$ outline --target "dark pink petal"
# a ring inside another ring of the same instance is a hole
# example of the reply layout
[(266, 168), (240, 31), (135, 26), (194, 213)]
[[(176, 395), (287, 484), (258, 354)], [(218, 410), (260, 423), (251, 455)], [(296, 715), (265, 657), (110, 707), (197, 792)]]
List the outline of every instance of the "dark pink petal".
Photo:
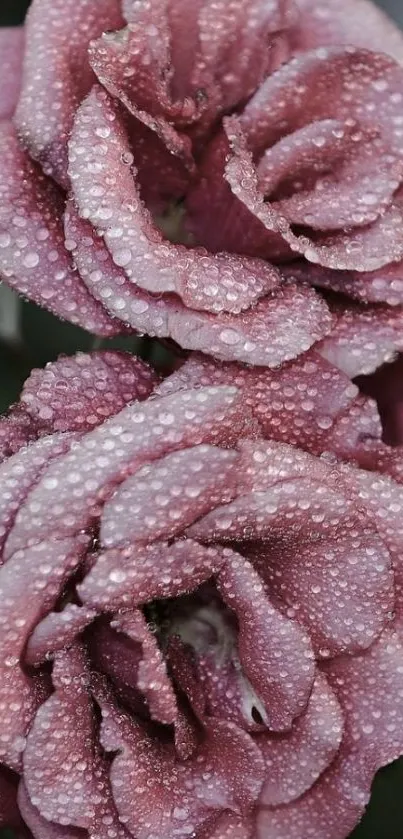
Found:
[[(76, 533), (90, 524), (99, 516), (102, 505), (119, 483), (145, 463), (177, 450), (204, 442), (216, 445), (230, 445), (250, 430), (251, 418), (244, 409), (240, 395), (234, 387), (205, 388), (150, 400), (140, 405), (136, 403), (127, 406), (118, 414), (74, 443), (69, 454), (50, 466), (29, 496), (28, 502), (19, 512), (6, 546), (7, 556), (19, 547), (36, 542), (57, 528), (59, 538), (66, 534)], [(34, 503), (35, 517), (31, 514)]]
[(374, 441), (380, 442), (382, 437), (382, 425), (377, 406), (375, 401), (363, 395), (359, 395), (351, 404), (336, 420), (323, 441), (323, 449), (333, 453), (339, 458), (355, 462), (365, 466), (365, 458), (368, 446), (372, 447)]
[(187, 835), (199, 829), (218, 812), (227, 809), (236, 814), (247, 813), (259, 794), (262, 782), (262, 757), (249, 736), (234, 725), (219, 721), (211, 721), (195, 758), (182, 762), (177, 759), (172, 744), (164, 744), (147, 734), (144, 728), (124, 714), (119, 714), (108, 702), (102, 702), (103, 721), (101, 738), (104, 748), (117, 754), (113, 761), (111, 772), (112, 789), (119, 815), (133, 835), (140, 839), (174, 839), (179, 835)]
[[(329, 331), (332, 322), (327, 306), (321, 298), (305, 286), (284, 285), (246, 312), (238, 315), (223, 314), (219, 316), (187, 308), (173, 295), (154, 296), (143, 291), (128, 280), (122, 269), (114, 264), (102, 240), (96, 238), (91, 227), (78, 216), (70, 203), (66, 219), (67, 245), (74, 251), (74, 258), (84, 282), (96, 298), (100, 300), (109, 312), (142, 333), (158, 337), (170, 337), (186, 349), (203, 351), (223, 360), (237, 360), (252, 364), (274, 367), (306, 350), (317, 340)], [(293, 328), (291, 335), (288, 322), (292, 322)]]
[(291, 731), (282, 736), (273, 737), (268, 733), (255, 736), (255, 741), (262, 752), (266, 768), (266, 777), (260, 798), (261, 806), (276, 807), (296, 799), (311, 787), (336, 756), (343, 735), (343, 715), (338, 700), (323, 674), (319, 673), (316, 678), (306, 711), (294, 722)]
[(383, 439), (389, 446), (401, 446), (403, 442), (403, 357), (400, 353), (394, 362), (385, 364), (369, 376), (362, 377), (359, 382), (361, 390), (372, 397), (369, 401), (376, 401), (382, 423)]
[[(0, 497), (0, 550), (1, 554), (18, 510), (31, 490), (35, 482), (48, 465), (51, 460), (67, 452), (74, 439), (73, 435), (60, 435), (48, 436), (24, 448), (0, 465), (0, 482), (2, 489)], [(0, 565), (5, 558), (1, 556)]]
[(403, 264), (402, 260), (382, 266), (373, 272), (348, 271), (326, 268), (308, 263), (297, 263), (291, 266), (285, 273), (294, 279), (298, 278), (319, 287), (336, 291), (349, 296), (359, 301), (373, 303), (385, 302), (390, 306), (399, 306), (403, 304)]
[(6, 119), (11, 118), (14, 113), (20, 91), (21, 84), (23, 55), (25, 43), (24, 27), (9, 27), (0, 29), (0, 63), (2, 76), (0, 100), (0, 119)]
[(143, 614), (139, 609), (116, 617), (111, 624), (112, 628), (125, 635), (131, 640), (142, 645), (142, 657), (138, 667), (137, 680), (137, 687), (146, 698), (150, 712), (152, 718), (167, 725), (175, 724), (178, 716), (178, 708), (175, 693), (167, 673), (166, 665), (155, 636), (150, 632)]
[(385, 362), (392, 360), (395, 354), (403, 348), (403, 309), (391, 309), (387, 306), (369, 307), (358, 307), (340, 310), (340, 314), (330, 335), (323, 340), (318, 347), (318, 352), (334, 365), (345, 372), (350, 378), (371, 373)]
[(119, 28), (122, 24), (119, 0), (87, 0), (77, 3), (72, 0), (33, 0), (26, 21), (26, 48), (24, 62), (23, 86), (16, 116), (17, 127), (33, 157), (41, 162), (45, 170), (64, 186), (68, 187), (67, 168), (67, 143), (77, 106), (89, 90), (95, 79), (87, 58), (87, 50), (90, 40), (99, 36), (103, 31)]
[(122, 608), (128, 608), (157, 599), (173, 597), (190, 592), (216, 573), (225, 561), (226, 551), (220, 548), (208, 548), (186, 538), (171, 545), (161, 542), (146, 546), (136, 545), (121, 549), (113, 549), (100, 553), (93, 568), (78, 587), (80, 597), (86, 605), (103, 611), (112, 611)]
[(16, 453), (24, 446), (37, 440), (41, 430), (41, 425), (34, 421), (18, 404), (11, 407), (7, 412), (0, 417), (0, 462), (2, 462)]
[(2, 606), (0, 621), (1, 630), (0, 639), (1, 678), (0, 687), (1, 730), (3, 734), (0, 746), (0, 757), (12, 768), (18, 770), (25, 744), (25, 737), (37, 708), (48, 691), (41, 680), (28, 676), (20, 667), (20, 660), (30, 633), (34, 627), (54, 605), (66, 581), (79, 564), (88, 541), (81, 536), (74, 539), (43, 542), (30, 549), (17, 551), (7, 563), (0, 568), (0, 594)]
[(130, 640), (127, 636), (112, 629), (107, 616), (105, 619), (95, 622), (89, 630), (87, 641), (91, 664), (95, 669), (96, 673), (108, 679), (113, 686), (114, 693), (130, 710), (141, 718), (148, 717), (148, 711), (145, 700), (138, 688), (138, 670), (142, 657), (142, 649), (141, 644)]
[(101, 88), (95, 87), (78, 111), (69, 145), (69, 171), (80, 215), (91, 222), (104, 239), (116, 265), (123, 268), (131, 282), (152, 293), (174, 292), (190, 307), (215, 313), (226, 312), (237, 314), (247, 309), (279, 284), (280, 278), (277, 269), (263, 262), (229, 254), (211, 255), (203, 249), (191, 249), (165, 241), (156, 228), (149, 212), (141, 203), (135, 180), (136, 174), (126, 162), (130, 150), (127, 135), (114, 103)]
[(134, 542), (150, 542), (156, 539), (170, 539), (215, 506), (230, 500), (237, 494), (237, 470), (239, 466), (239, 455), (235, 452), (205, 445), (186, 449), (170, 454), (154, 463), (145, 466), (121, 484), (112, 497), (106, 504), (102, 513), (100, 537), (102, 545), (108, 548), (120, 546)]
[[(267, 230), (271, 234), (280, 234), (294, 252), (303, 255), (309, 262), (318, 263), (331, 268), (370, 271), (403, 257), (403, 211), (398, 203), (391, 204), (388, 210), (370, 226), (354, 229), (352, 233), (337, 233), (312, 239), (305, 235), (296, 235), (284, 215), (278, 212), (273, 204), (265, 202), (263, 193), (259, 191), (256, 170), (250, 154), (247, 150), (240, 129), (240, 123), (233, 118), (226, 118), (226, 129), (232, 153), (226, 166), (225, 175), (234, 195)], [(267, 105), (270, 111), (271, 103), (258, 103), (262, 109)], [(257, 136), (253, 141), (258, 143), (261, 138)], [(260, 120), (253, 114), (258, 126)], [(252, 113), (247, 118), (251, 124)], [(327, 101), (332, 97), (328, 94)]]
[(375, 3), (363, 0), (327, 0), (297, 0), (298, 7), (301, 11), (298, 24), (291, 34), (294, 50), (306, 50), (327, 45), (350, 44), (379, 52), (385, 52), (392, 56), (398, 61), (403, 62), (403, 40), (401, 32), (397, 27)]
[(309, 639), (298, 625), (282, 615), (271, 603), (265, 592), (262, 582), (253, 567), (239, 555), (233, 553), (217, 576), (217, 587), (224, 601), (236, 614), (239, 624), (238, 651), (242, 667), (266, 710), (270, 728), (277, 731), (290, 727), (292, 721), (306, 706), (314, 676), (314, 664), (312, 650)]
[(91, 297), (73, 266), (71, 258), (65, 249), (62, 218), (64, 202), (63, 196), (54, 183), (47, 178), (20, 147), (12, 125), (5, 122), (0, 125), (0, 274), (8, 284), (33, 301), (44, 306), (57, 315), (98, 334), (109, 336), (122, 331), (121, 327), (109, 317), (99, 304)]
[(34, 628), (27, 645), (25, 656), (27, 663), (34, 666), (43, 663), (51, 655), (72, 645), (76, 638), (97, 616), (96, 612), (87, 607), (81, 607), (69, 602), (61, 612), (51, 612)]
[[(107, 770), (95, 739), (95, 721), (89, 687), (89, 677), (86, 661), (80, 650), (74, 649), (59, 656), (53, 669), (54, 694), (39, 708), (29, 734), (24, 755), (24, 778), (31, 802), (48, 821), (88, 830), (90, 839), (109, 839), (113, 828), (117, 839), (129, 839), (129, 835), (118, 819), (110, 791)], [(74, 742), (70, 739), (74, 731)]]
[(61, 357), (55, 362), (49, 363), (44, 370), (34, 370), (24, 385), (21, 397), (22, 406), (32, 418), (50, 427), (50, 431), (88, 431), (101, 423), (110, 416), (117, 414), (128, 402), (147, 399), (159, 379), (154, 371), (139, 359), (134, 356), (115, 351), (99, 351), (88, 354), (78, 353), (72, 357)]
[(213, 822), (213, 826), (208, 826), (197, 834), (197, 839), (253, 839), (254, 835), (254, 817), (245, 818), (237, 816), (233, 814), (225, 812)]
[(88, 833), (77, 828), (65, 827), (49, 822), (41, 816), (37, 808), (33, 806), (23, 781), (21, 781), (18, 791), (18, 805), (24, 821), (28, 826), (34, 838), (35, 839), (87, 839)]

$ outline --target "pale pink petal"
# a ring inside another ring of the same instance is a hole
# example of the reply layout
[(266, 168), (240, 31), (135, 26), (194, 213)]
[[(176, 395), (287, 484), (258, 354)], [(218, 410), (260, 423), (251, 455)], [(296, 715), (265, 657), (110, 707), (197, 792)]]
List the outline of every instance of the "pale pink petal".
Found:
[(60, 317), (102, 335), (108, 336), (122, 332), (121, 324), (113, 321), (88, 292), (73, 266), (71, 258), (64, 246), (63, 217), (64, 197), (55, 184), (50, 181), (30, 159), (20, 146), (11, 123), (0, 124), (0, 272), (2, 279), (24, 296), (45, 307)]
[(0, 701), (2, 738), (0, 748), (1, 758), (13, 769), (19, 770), (26, 735), (36, 710), (48, 692), (42, 680), (27, 675), (21, 666), (20, 660), (30, 633), (34, 627), (54, 605), (65, 583), (80, 563), (88, 541), (81, 536), (77, 538), (43, 542), (30, 549), (17, 551), (8, 562), (0, 568), (0, 589), (2, 601), (0, 646), (1, 658)]
[(142, 401), (148, 397), (159, 380), (154, 371), (139, 359), (134, 356), (115, 351), (97, 351), (89, 354), (79, 353), (71, 357), (62, 357), (46, 366), (44, 370), (34, 370), (24, 384), (21, 396), (21, 402), (28, 414), (34, 419), (48, 426), (50, 431), (88, 431), (119, 412), (127, 403), (138, 400)]
[(104, 239), (116, 265), (123, 268), (131, 282), (152, 293), (174, 292), (190, 307), (215, 313), (227, 312), (236, 314), (246, 310), (279, 284), (280, 276), (275, 268), (264, 262), (229, 254), (210, 255), (206, 250), (175, 245), (164, 239), (155, 226), (148, 210), (142, 205), (135, 181), (136, 174), (126, 162), (129, 151), (128, 138), (114, 103), (101, 88), (94, 88), (78, 111), (69, 145), (69, 171), (80, 215), (91, 222)]
[(318, 352), (332, 364), (345, 372), (350, 378), (371, 373), (385, 362), (392, 360), (397, 352), (403, 349), (403, 309), (391, 309), (385, 306), (371, 307), (356, 307), (340, 309), (338, 319), (331, 333), (317, 347)]
[[(185, 349), (198, 350), (211, 354), (224, 361), (237, 360), (251, 364), (274, 367), (306, 350), (331, 329), (332, 319), (325, 303), (315, 292), (302, 285), (283, 285), (246, 312), (238, 315), (223, 314), (217, 315), (186, 308), (174, 294), (155, 296), (143, 291), (128, 280), (122, 269), (114, 264), (103, 242), (95, 236), (90, 226), (78, 217), (70, 203), (66, 219), (67, 244), (73, 251), (76, 264), (87, 287), (112, 315), (121, 319), (139, 332), (158, 337), (170, 337)], [(294, 324), (291, 333), (287, 322)]]
[(29, 638), (25, 653), (25, 658), (28, 664), (35, 666), (39, 665), (57, 652), (73, 645), (76, 638), (97, 616), (96, 612), (86, 607), (81, 607), (69, 602), (62, 611), (49, 613), (34, 629)]
[[(67, 452), (74, 439), (73, 435), (60, 435), (48, 436), (22, 449), (0, 465), (0, 481), (2, 489), (0, 497), (0, 549), (1, 553), (18, 510), (25, 500), (35, 482), (53, 458), (58, 457)], [(4, 559), (3, 555), (0, 560), (0, 565)]]
[(174, 690), (169, 678), (165, 662), (155, 637), (150, 631), (141, 610), (135, 610), (115, 617), (111, 624), (112, 628), (123, 634), (136, 643), (140, 643), (142, 648), (142, 657), (138, 667), (137, 680), (137, 687), (146, 698), (152, 719), (170, 726), (176, 722), (178, 715), (178, 706)]
[(18, 805), (24, 821), (29, 827), (34, 839), (87, 839), (88, 833), (77, 828), (65, 827), (49, 822), (41, 816), (38, 810), (32, 803), (27, 792), (25, 784), (21, 781), (18, 791)]
[(380, 52), (386, 52), (397, 60), (403, 63), (403, 38), (399, 29), (374, 2), (366, 0), (310, 0), (297, 0), (297, 5), (301, 12), (298, 25), (292, 32), (292, 42), (295, 50), (306, 50), (327, 45), (340, 44), (353, 44), (360, 47)]
[(41, 162), (45, 171), (56, 179), (64, 186), (68, 187), (67, 166), (67, 144), (77, 106), (89, 90), (95, 78), (88, 61), (87, 50), (90, 40), (99, 36), (103, 31), (120, 28), (122, 21), (119, 0), (84, 0), (78, 3), (73, 0), (33, 0), (26, 21), (26, 45), (22, 91), (16, 114), (16, 121), (19, 132), (34, 158)]
[(230, 723), (211, 721), (195, 758), (184, 762), (177, 760), (172, 744), (162, 744), (131, 718), (117, 712), (108, 702), (101, 702), (103, 715), (102, 740), (104, 748), (117, 754), (113, 761), (111, 772), (112, 788), (119, 814), (131, 832), (139, 839), (173, 839), (187, 827), (197, 831), (213, 816), (226, 808), (235, 813), (247, 813), (259, 794), (262, 781), (262, 757), (248, 735)]
[(239, 466), (239, 457), (237, 453), (205, 445), (183, 450), (169, 455), (141, 469), (121, 484), (104, 508), (102, 513), (100, 537), (102, 545), (108, 548), (139, 542), (147, 542), (172, 538), (213, 507), (230, 500), (237, 494), (237, 470)]
[[(110, 791), (106, 764), (103, 760), (95, 738), (95, 723), (91, 698), (89, 691), (89, 676), (86, 661), (80, 650), (74, 649), (58, 656), (53, 671), (53, 680), (55, 691), (38, 710), (27, 740), (27, 745), (24, 754), (24, 779), (31, 802), (47, 821), (88, 830), (90, 839), (108, 839), (113, 828), (117, 839), (129, 839), (130, 835), (119, 822)], [(74, 748), (71, 739), (71, 732), (74, 732)]]
[[(230, 445), (250, 430), (251, 418), (245, 410), (236, 387), (204, 388), (161, 398), (151, 399), (140, 405), (136, 403), (126, 406), (118, 415), (107, 420), (72, 446), (70, 453), (51, 465), (29, 495), (29, 501), (18, 513), (6, 546), (6, 555), (10, 555), (16, 549), (39, 541), (57, 528), (59, 538), (66, 534), (77, 533), (90, 524), (98, 517), (105, 501), (120, 482), (147, 462), (187, 446), (205, 443)], [(30, 511), (35, 504), (35, 515)]]
[(14, 113), (20, 91), (21, 84), (23, 56), (25, 44), (25, 36), (23, 27), (9, 27), (0, 29), (0, 63), (2, 76), (0, 100), (0, 119), (6, 119), (11, 118)]
[(226, 555), (225, 549), (208, 548), (186, 538), (171, 545), (161, 542), (146, 546), (135, 545), (125, 549), (113, 549), (100, 553), (93, 568), (78, 587), (79, 594), (84, 603), (99, 610), (106, 611), (128, 608), (155, 600), (172, 597), (191, 592), (217, 572), (225, 561)]
[(264, 757), (266, 769), (266, 778), (260, 798), (261, 806), (276, 807), (296, 799), (311, 787), (336, 756), (343, 735), (343, 715), (338, 700), (323, 674), (319, 673), (316, 678), (306, 711), (294, 721), (291, 731), (281, 736), (272, 737), (268, 732), (254, 737)]
[(262, 582), (253, 567), (239, 555), (232, 553), (217, 578), (217, 587), (228, 607), (235, 612), (239, 623), (238, 652), (243, 669), (265, 708), (269, 727), (277, 732), (290, 727), (293, 718), (305, 709), (314, 678), (314, 662), (309, 638), (297, 624), (283, 616), (271, 603), (265, 592)]

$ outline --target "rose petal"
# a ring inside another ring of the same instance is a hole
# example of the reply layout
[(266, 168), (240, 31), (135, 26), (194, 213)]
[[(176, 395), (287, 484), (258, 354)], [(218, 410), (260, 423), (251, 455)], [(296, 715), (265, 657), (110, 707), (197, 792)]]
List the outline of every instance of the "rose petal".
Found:
[(0, 125), (0, 274), (8, 284), (33, 301), (44, 306), (58, 316), (102, 335), (110, 336), (122, 330), (90, 295), (72, 265), (71, 259), (65, 248), (62, 222), (63, 198), (56, 185), (46, 178), (20, 147), (11, 124), (4, 122)]
[(18, 793), (18, 805), (25, 823), (27, 824), (34, 838), (35, 839), (85, 839), (89, 835), (82, 830), (69, 827), (65, 827), (49, 822), (42, 817), (36, 807), (33, 806), (23, 781), (20, 782)]
[(198, 834), (198, 839), (253, 839), (254, 831), (254, 822), (253, 818), (242, 818), (229, 813), (224, 812), (214, 823), (212, 827), (207, 826), (205, 830), (203, 829)]
[(292, 32), (292, 37), (294, 49), (306, 51), (316, 47), (335, 44), (353, 44), (360, 47), (380, 52), (385, 52), (392, 56), (398, 61), (403, 62), (403, 40), (401, 32), (392, 20), (379, 8), (373, 3), (366, 0), (333, 0), (296, 0), (301, 12), (298, 25)]
[(98, 555), (95, 565), (78, 587), (80, 597), (87, 605), (102, 611), (108, 611), (127, 608), (154, 600), (172, 597), (191, 592), (217, 572), (225, 560), (226, 553), (223, 549), (207, 548), (190, 539), (185, 539), (171, 545), (161, 542), (146, 546), (134, 545), (128, 548), (108, 550)]
[(1, 757), (11, 768), (19, 770), (27, 732), (37, 708), (48, 691), (41, 680), (28, 676), (20, 665), (20, 660), (31, 630), (54, 605), (64, 584), (80, 563), (88, 541), (81, 536), (74, 539), (43, 542), (30, 549), (17, 551), (7, 563), (0, 568), (0, 587), (2, 604), (1, 623), (1, 665), (2, 673), (0, 683), (1, 729), (3, 733), (0, 748)]
[(403, 442), (403, 356), (399, 354), (394, 362), (385, 364), (369, 376), (361, 377), (359, 381), (360, 389), (374, 398), (367, 401), (371, 402), (376, 401), (382, 423), (383, 439), (390, 446), (401, 446)]
[(16, 114), (17, 127), (33, 157), (41, 162), (45, 170), (64, 186), (68, 188), (67, 167), (67, 143), (77, 106), (90, 89), (94, 79), (87, 57), (87, 50), (90, 40), (99, 36), (103, 31), (119, 28), (122, 24), (119, 0), (87, 0), (77, 3), (72, 0), (33, 0), (26, 21), (26, 45), (22, 91)]
[(0, 463), (17, 453), (24, 446), (37, 440), (41, 430), (41, 426), (36, 422), (18, 405), (11, 407), (7, 412), (0, 417)]
[(307, 703), (314, 676), (314, 664), (310, 641), (298, 624), (284, 617), (269, 601), (259, 577), (251, 565), (239, 555), (233, 553), (219, 573), (217, 579), (217, 587), (224, 601), (235, 613), (239, 622), (238, 650), (243, 669), (265, 707), (271, 728), (276, 731), (290, 727), (293, 718), (303, 710)]
[(306, 711), (293, 724), (291, 731), (282, 736), (273, 737), (266, 733), (255, 736), (255, 740), (264, 757), (266, 769), (266, 777), (260, 798), (261, 806), (276, 807), (296, 799), (311, 787), (336, 756), (343, 735), (343, 717), (339, 702), (323, 674), (319, 673), (316, 678)]
[(394, 310), (384, 306), (361, 308), (357, 307), (347, 309), (343, 308), (330, 335), (323, 340), (317, 348), (319, 353), (326, 358), (334, 365), (345, 372), (350, 378), (371, 373), (385, 362), (392, 360), (396, 352), (403, 349), (403, 310), (399, 309)]
[(331, 289), (360, 301), (374, 303), (384, 302), (391, 306), (401, 306), (403, 302), (403, 265), (402, 260), (383, 266), (372, 272), (342, 271), (304, 263), (294, 263), (286, 273), (294, 279), (298, 278), (320, 288)]
[[(249, 363), (274, 367), (306, 350), (317, 340), (329, 331), (332, 322), (327, 306), (321, 298), (305, 286), (286, 285), (259, 302), (247, 312), (236, 316), (224, 313), (219, 316), (186, 308), (173, 294), (157, 298), (134, 286), (125, 276), (121, 268), (115, 266), (101, 239), (96, 239), (90, 226), (80, 219), (70, 204), (66, 219), (66, 229), (69, 247), (73, 249), (75, 262), (86, 285), (108, 310), (141, 333), (159, 337), (170, 337), (186, 349), (201, 350), (223, 360), (237, 360)], [(293, 325), (292, 335), (287, 325), (290, 321)]]
[(69, 602), (61, 612), (50, 612), (34, 629), (29, 639), (25, 654), (25, 658), (28, 664), (35, 666), (39, 665), (57, 652), (71, 646), (78, 635), (97, 617), (97, 613), (87, 607), (81, 607)]
[[(89, 220), (103, 237), (116, 265), (123, 268), (128, 278), (143, 289), (153, 293), (174, 292), (190, 307), (207, 311), (237, 313), (246, 310), (279, 284), (280, 278), (276, 268), (262, 262), (229, 254), (211, 255), (203, 249), (191, 249), (165, 241), (154, 226), (150, 213), (142, 206), (131, 169), (125, 161), (129, 150), (128, 139), (114, 103), (101, 88), (95, 87), (78, 111), (69, 145), (69, 171), (80, 215)], [(99, 143), (99, 131), (104, 142)], [(108, 184), (104, 179), (108, 172)]]
[(129, 402), (147, 399), (159, 379), (154, 371), (139, 359), (131, 355), (115, 351), (100, 351), (89, 354), (79, 353), (72, 357), (63, 357), (54, 362), (49, 363), (44, 370), (34, 370), (25, 382), (21, 396), (21, 402), (27, 412), (36, 420), (50, 426), (50, 431), (89, 431), (107, 418), (116, 414)]
[[(130, 831), (139, 839), (149, 839), (151, 832), (155, 839), (173, 839), (187, 827), (197, 831), (217, 810), (228, 809), (236, 813), (248, 811), (259, 793), (262, 781), (262, 758), (249, 736), (230, 723), (212, 720), (195, 759), (179, 763), (171, 744), (162, 744), (147, 734), (140, 725), (123, 713), (119, 713), (108, 703), (102, 702), (103, 723), (101, 737), (104, 748), (117, 754), (113, 761), (111, 772), (112, 789), (119, 813)], [(146, 799), (144, 795), (145, 788), (149, 791)], [(189, 795), (189, 783), (193, 785)]]
[[(0, 554), (1, 554), (18, 509), (22, 505), (38, 477), (44, 470), (52, 459), (67, 452), (74, 439), (73, 435), (63, 435), (59, 434), (45, 438), (26, 447), (0, 465), (0, 482), (2, 489), (0, 497)], [(5, 558), (1, 556), (0, 566)]]
[(402, 729), (399, 721), (403, 712), (402, 698), (403, 651), (400, 626), (386, 630), (380, 639), (363, 655), (341, 657), (331, 662), (326, 669), (326, 674), (345, 713), (345, 733), (338, 757), (328, 771), (321, 776), (311, 790), (296, 801), (286, 806), (273, 809), (261, 809), (257, 825), (257, 838), (262, 839), (272, 835), (280, 839), (344, 839), (358, 822), (369, 800), (371, 785), (375, 772), (383, 765), (396, 759), (402, 752)]
[(23, 55), (25, 43), (24, 27), (9, 27), (0, 29), (0, 65), (2, 69), (2, 80), (0, 102), (0, 119), (12, 118), (17, 103), (21, 85)]
[(138, 667), (137, 686), (146, 699), (150, 710), (151, 717), (156, 720), (167, 725), (171, 725), (175, 723), (178, 717), (178, 707), (174, 690), (168, 677), (166, 665), (160, 649), (155, 638), (149, 630), (145, 619), (141, 611), (137, 610), (116, 617), (111, 624), (112, 628), (125, 635), (134, 642), (142, 644), (142, 657)]
[[(141, 407), (136, 403), (127, 406), (117, 415), (73, 444), (70, 453), (51, 465), (30, 494), (28, 502), (20, 509), (6, 546), (7, 556), (19, 547), (36, 542), (57, 528), (59, 538), (66, 534), (76, 533), (86, 527), (99, 515), (100, 507), (118, 483), (146, 462), (187, 446), (204, 442), (229, 445), (250, 428), (250, 419), (245, 412), (239, 395), (235, 388), (207, 388), (146, 401)], [(35, 517), (31, 516), (32, 504), (35, 505)]]
[[(59, 655), (53, 670), (54, 693), (38, 710), (28, 737), (24, 757), (24, 778), (31, 802), (48, 821), (88, 830), (90, 839), (107, 839), (114, 827), (116, 839), (129, 839), (129, 834), (118, 819), (110, 792), (106, 767), (95, 740), (95, 722), (91, 699), (88, 690), (88, 673), (85, 658), (77, 649)], [(71, 746), (71, 734), (74, 730), (74, 750)]]
[(403, 214), (399, 203), (392, 204), (387, 211), (370, 226), (354, 229), (353, 233), (340, 233), (315, 238), (315, 241), (304, 235), (295, 235), (285, 217), (277, 212), (275, 205), (265, 202), (263, 194), (259, 192), (256, 171), (250, 155), (247, 151), (240, 130), (240, 123), (233, 118), (225, 118), (225, 126), (232, 153), (226, 166), (225, 175), (234, 195), (270, 233), (280, 234), (294, 252), (302, 254), (309, 262), (318, 263), (331, 268), (370, 271), (402, 258), (403, 254), (402, 222)]
[(100, 537), (102, 545), (108, 548), (120, 546), (138, 541), (145, 542), (171, 538), (213, 507), (232, 499), (237, 493), (237, 471), (239, 458), (237, 453), (205, 445), (183, 450), (166, 456), (155, 463), (145, 466), (121, 484), (112, 497), (106, 504), (102, 513)]

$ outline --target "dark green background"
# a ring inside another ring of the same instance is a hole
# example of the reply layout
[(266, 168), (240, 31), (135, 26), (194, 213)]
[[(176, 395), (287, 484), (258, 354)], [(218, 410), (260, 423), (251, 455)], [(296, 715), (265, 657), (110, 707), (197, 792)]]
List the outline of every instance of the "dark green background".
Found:
[[(62, 323), (33, 305), (23, 303), (22, 308), (22, 320), (23, 346), (13, 349), (0, 344), (0, 410), (4, 410), (18, 395), (22, 383), (31, 369), (57, 357), (60, 352), (73, 353), (78, 349), (89, 350), (94, 346), (94, 338), (83, 331)], [(350, 839), (403, 839), (403, 759), (378, 773), (374, 783), (373, 794), (369, 808), (361, 824), (351, 835)], [(29, 3), (25, 0), (0, 0), (0, 25), (12, 25), (21, 23)], [(130, 339), (123, 342), (123, 346), (148, 358), (156, 365), (163, 366), (164, 360), (159, 350), (148, 341), (140, 342), (135, 339)], [(403, 0), (379, 0), (378, 4), (384, 8), (403, 26)], [(0, 839), (12, 839), (12, 835), (6, 831), (0, 831)]]

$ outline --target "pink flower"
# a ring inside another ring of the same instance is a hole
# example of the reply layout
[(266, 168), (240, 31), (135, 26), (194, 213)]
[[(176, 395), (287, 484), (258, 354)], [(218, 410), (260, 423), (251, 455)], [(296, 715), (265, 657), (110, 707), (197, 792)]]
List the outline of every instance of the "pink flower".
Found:
[[(363, 813), (376, 769), (402, 754), (403, 673), (401, 556), (403, 543), (400, 453), (383, 443), (375, 404), (321, 354), (313, 350), (275, 372), (217, 363), (195, 355), (163, 383), (139, 360), (114, 352), (62, 359), (29, 377), (19, 402), (2, 420), (0, 535), (1, 547), (0, 824), (16, 823), (15, 786), (22, 819), (35, 839), (175, 839), (179, 836), (195, 839), (344, 839)], [(358, 466), (372, 456), (371, 467), (384, 463), (379, 472)]]
[[(403, 39), (390, 22), (366, 0), (321, 3), (317, 0), (201, 0), (190, 4), (172, 0), (137, 3), (132, 0), (33, 0), (23, 35), (14, 33), (18, 46), (4, 86), (0, 138), (0, 275), (22, 294), (95, 333), (107, 336), (129, 329), (159, 337), (169, 337), (187, 349), (207, 352), (219, 359), (275, 367), (309, 349), (331, 329), (332, 322), (324, 296), (310, 286), (330, 287), (365, 300), (402, 304), (400, 265), (403, 254), (401, 188), (403, 178), (401, 116)], [(9, 121), (19, 88), (17, 53), (23, 61), (22, 87), (13, 121)], [(0, 49), (10, 51), (3, 35)]]

